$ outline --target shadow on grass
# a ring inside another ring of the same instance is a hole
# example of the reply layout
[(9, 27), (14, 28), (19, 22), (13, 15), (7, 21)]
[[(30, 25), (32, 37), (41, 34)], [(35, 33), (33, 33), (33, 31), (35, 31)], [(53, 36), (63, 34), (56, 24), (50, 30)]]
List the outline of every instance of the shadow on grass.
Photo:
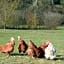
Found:
[[(26, 52), (25, 54), (21, 53), (19, 53), (21, 54), (17, 53), (13, 53), (9, 55), (14, 56), (27, 56)], [(53, 60), (64, 60), (64, 55), (57, 55), (55, 59)], [(44, 58), (46, 57), (41, 57)], [(41, 59), (41, 58), (40, 57), (40, 59)]]
[(64, 60), (64, 55), (57, 55), (55, 60)]
[(28, 54), (24, 53), (26, 54), (20, 53), (13, 53), (9, 55), (14, 56), (24, 56)]
[[(26, 56), (31, 57), (27, 55), (29, 54), (25, 53), (13, 53), (9, 55), (12, 56)], [(41, 58), (45, 58), (44, 55), (43, 57), (39, 57), (41, 60)], [(37, 58), (37, 57), (33, 57), (36, 58)]]

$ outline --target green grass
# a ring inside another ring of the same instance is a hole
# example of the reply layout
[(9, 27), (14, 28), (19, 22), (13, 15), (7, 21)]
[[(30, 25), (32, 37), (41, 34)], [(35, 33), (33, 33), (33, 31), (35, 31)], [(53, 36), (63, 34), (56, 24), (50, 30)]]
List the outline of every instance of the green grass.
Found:
[[(14, 54), (8, 57), (8, 55), (1, 53), (0, 54), (0, 64), (64, 64), (64, 30), (7, 30), (3, 31), (5, 30), (0, 30), (0, 44), (5, 44), (10, 38), (12, 35), (15, 39), (15, 45), (16, 43), (15, 48), (13, 53)], [(23, 39), (25, 40), (27, 44), (28, 44), (28, 43), (30, 39), (38, 46), (48, 40), (50, 40), (56, 48), (57, 52), (57, 60), (47, 60), (44, 58), (33, 58), (26, 55), (19, 54), (18, 51), (17, 47), (18, 47), (17, 37), (19, 34), (22, 38)]]

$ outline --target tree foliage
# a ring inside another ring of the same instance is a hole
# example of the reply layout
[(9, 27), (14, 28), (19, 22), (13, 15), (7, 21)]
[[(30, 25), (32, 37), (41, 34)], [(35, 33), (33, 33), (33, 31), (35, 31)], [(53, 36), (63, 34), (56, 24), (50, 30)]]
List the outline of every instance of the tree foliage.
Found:
[(20, 28), (18, 27), (23, 28), (19, 26), (25, 26), (23, 27), (27, 26), (27, 28), (33, 29), (38, 27), (39, 25), (39, 27), (42, 26), (48, 27), (49, 29), (53, 28), (57, 28), (55, 27), (57, 26), (64, 22), (63, 20), (64, 20), (63, 18), (64, 14), (64, 0), (0, 0), (0, 27), (5, 29), (5, 28), (9, 27), (7, 28)]
[[(0, 0), (0, 17), (2, 22), (2, 26), (3, 24), (5, 30), (6, 27), (8, 23), (9, 25), (10, 21), (10, 17), (14, 14), (15, 15), (16, 8), (18, 7), (19, 1), (20, 0)], [(14, 17), (13, 16), (13, 18), (14, 18)], [(11, 22), (12, 22), (12, 21), (11, 20)]]

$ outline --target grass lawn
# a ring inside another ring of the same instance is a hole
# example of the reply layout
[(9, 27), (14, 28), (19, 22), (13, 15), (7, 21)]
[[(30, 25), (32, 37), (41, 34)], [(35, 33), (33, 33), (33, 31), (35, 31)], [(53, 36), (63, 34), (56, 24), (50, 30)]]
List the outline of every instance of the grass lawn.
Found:
[[(64, 64), (64, 30), (5, 30), (5, 31), (1, 29), (0, 30), (0, 44), (5, 44), (10, 38), (12, 35), (15, 39), (15, 45), (16, 43), (14, 51), (11, 56), (8, 57), (8, 55), (1, 53), (0, 54), (0, 64)], [(33, 58), (26, 55), (19, 54), (18, 51), (17, 47), (18, 47), (17, 37), (19, 34), (22, 38), (23, 39), (25, 40), (28, 45), (29, 40), (31, 40), (38, 46), (48, 40), (50, 40), (56, 48), (57, 52), (57, 58), (56, 56), (57, 60), (48, 60), (44, 58)]]

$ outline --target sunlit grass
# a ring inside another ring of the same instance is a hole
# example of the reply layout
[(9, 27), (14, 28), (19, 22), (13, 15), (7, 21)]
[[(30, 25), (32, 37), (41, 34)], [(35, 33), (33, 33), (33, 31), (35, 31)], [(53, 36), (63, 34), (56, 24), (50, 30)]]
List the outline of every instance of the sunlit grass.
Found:
[[(5, 44), (8, 40), (9, 42), (9, 40), (12, 35), (15, 39), (15, 45), (16, 43), (14, 51), (12, 54), (14, 54), (8, 57), (8, 55), (6, 54), (0, 53), (0, 64), (64, 64), (64, 30), (0, 30), (0, 44)], [(57, 60), (47, 60), (44, 58), (32, 58), (26, 55), (19, 54), (18, 51), (17, 47), (18, 47), (17, 37), (19, 34), (22, 38), (23, 39), (25, 40), (27, 44), (28, 44), (28, 43), (30, 39), (38, 46), (48, 40), (50, 40), (56, 48), (57, 52)]]

